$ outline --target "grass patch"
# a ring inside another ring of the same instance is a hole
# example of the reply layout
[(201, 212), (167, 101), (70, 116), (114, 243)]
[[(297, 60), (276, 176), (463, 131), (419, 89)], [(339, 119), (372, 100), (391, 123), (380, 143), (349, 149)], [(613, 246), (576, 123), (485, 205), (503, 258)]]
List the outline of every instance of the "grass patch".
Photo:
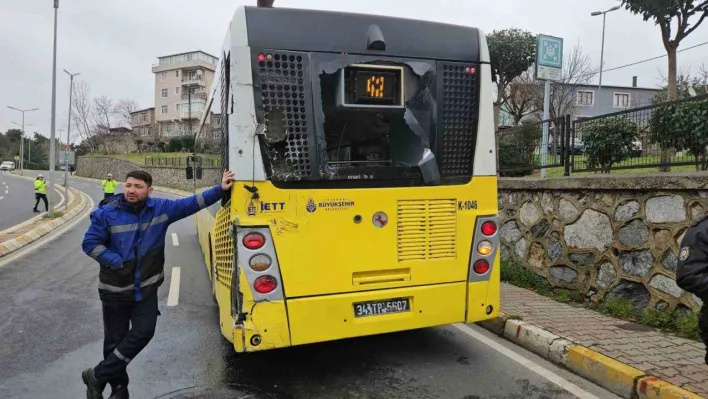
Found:
[(508, 315), (507, 318), (509, 320), (516, 320), (521, 321), (523, 320), (521, 316), (517, 315)]
[(554, 293), (552, 297), (556, 300), (563, 303), (568, 303), (574, 300), (573, 299), (573, 298), (570, 291), (565, 289), (559, 289), (554, 292)]
[(699, 339), (698, 314), (694, 312), (676, 311), (672, 312), (668, 311), (661, 311), (654, 309), (646, 309), (643, 313), (640, 319), (641, 323), (661, 330), (674, 333), (679, 336), (690, 339)]
[(42, 216), (45, 219), (56, 218), (63, 216), (63, 211), (53, 211), (53, 214), (51, 215), (48, 213)]
[(664, 330), (672, 329), (671, 328), (674, 324), (674, 316), (671, 312), (667, 311), (660, 311), (656, 309), (648, 308), (643, 313), (640, 319), (641, 323), (646, 325), (652, 327)]
[(501, 281), (507, 282), (511, 284), (519, 287), (533, 290), (542, 295), (549, 296), (552, 294), (552, 287), (544, 277), (538, 275), (515, 262), (503, 261), (501, 265)]
[(698, 314), (695, 312), (691, 312), (689, 313), (677, 314), (675, 318), (674, 325), (674, 330), (676, 334), (682, 337), (690, 339), (699, 339)]
[[(648, 156), (640, 158), (631, 158), (612, 166), (615, 167), (639, 166), (649, 164), (656, 164), (660, 163), (660, 156)], [(610, 174), (631, 174), (654, 173), (659, 173), (661, 169), (657, 166), (649, 166), (645, 168), (627, 169), (613, 169)], [(676, 172), (680, 173), (687, 172), (696, 172), (695, 163), (688, 165), (675, 165), (671, 166), (671, 172)], [(546, 177), (562, 177), (564, 174), (564, 166), (547, 168)], [(677, 163), (682, 162), (693, 162), (693, 158), (687, 154), (682, 156), (676, 156), (672, 157), (671, 162)], [(586, 166), (586, 157), (583, 155), (575, 155), (575, 166), (581, 168)], [(595, 172), (573, 172), (571, 176), (578, 176), (595, 174)], [(549, 157), (549, 163), (556, 163), (560, 160)], [(540, 177), (540, 170), (534, 170), (533, 176)], [(536, 160), (540, 165), (540, 157)], [(571, 156), (571, 163), (574, 161)]]
[[(535, 291), (539, 294), (563, 303), (584, 303), (586, 308), (597, 311), (608, 316), (627, 321), (636, 322), (690, 339), (699, 339), (698, 316), (696, 312), (677, 311), (671, 312), (647, 308), (641, 315), (637, 314), (634, 307), (630, 301), (624, 298), (608, 298), (603, 301), (585, 303), (585, 297), (581, 292), (558, 288), (554, 289), (546, 279), (525, 268), (521, 264), (511, 261), (501, 261), (501, 281), (523, 288)], [(508, 319), (517, 320), (522, 320), (520, 316), (514, 315), (508, 315)]]
[(600, 304), (599, 310), (604, 314), (617, 318), (624, 320), (630, 321), (634, 320), (636, 316), (634, 306), (627, 299), (623, 298), (609, 298)]

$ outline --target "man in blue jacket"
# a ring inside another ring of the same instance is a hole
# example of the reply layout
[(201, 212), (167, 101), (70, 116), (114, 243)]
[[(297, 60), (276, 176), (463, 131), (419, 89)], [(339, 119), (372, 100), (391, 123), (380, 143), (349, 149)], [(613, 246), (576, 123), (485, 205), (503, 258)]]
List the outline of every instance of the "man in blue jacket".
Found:
[(220, 200), (223, 194), (232, 187), (234, 175), (229, 171), (224, 171), (221, 184), (190, 197), (174, 200), (150, 197), (152, 190), (152, 177), (145, 171), (134, 171), (127, 174), (123, 193), (104, 199), (90, 216), (91, 224), (83, 239), (82, 250), (100, 264), (99, 281), (99, 295), (102, 302), (104, 329), (104, 359), (96, 367), (83, 370), (82, 378), (87, 387), (87, 399), (101, 398), (106, 384), (111, 383), (112, 393), (109, 399), (128, 399), (128, 382), (127, 365), (148, 343), (154, 335), (158, 314), (157, 288), (164, 282), (164, 248), (167, 229), (170, 224), (196, 213)]

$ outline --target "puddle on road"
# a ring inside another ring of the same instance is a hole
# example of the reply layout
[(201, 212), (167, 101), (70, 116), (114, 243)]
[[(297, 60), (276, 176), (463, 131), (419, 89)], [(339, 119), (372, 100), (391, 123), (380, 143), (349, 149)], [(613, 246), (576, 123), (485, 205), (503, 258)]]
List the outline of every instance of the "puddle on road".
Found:
[(278, 399), (277, 397), (263, 392), (257, 389), (248, 387), (243, 385), (230, 385), (232, 386), (218, 387), (200, 386), (185, 388), (162, 395), (156, 397), (155, 399)]

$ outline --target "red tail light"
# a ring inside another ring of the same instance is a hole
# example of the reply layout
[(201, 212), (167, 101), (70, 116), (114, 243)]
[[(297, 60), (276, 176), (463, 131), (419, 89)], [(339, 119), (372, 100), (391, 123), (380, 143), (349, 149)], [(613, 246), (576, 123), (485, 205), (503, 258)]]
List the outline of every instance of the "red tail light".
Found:
[(487, 260), (482, 259), (474, 263), (473, 268), (474, 272), (480, 275), (485, 274), (489, 271), (490, 267), (490, 266)]
[(243, 239), (243, 244), (247, 249), (253, 250), (260, 249), (265, 243), (265, 238), (262, 234), (253, 232), (255, 233), (250, 233), (246, 235)]
[(487, 236), (491, 236), (495, 234), (497, 231), (497, 224), (491, 221), (486, 221), (488, 222), (484, 222), (481, 228), (482, 233)]
[(261, 294), (265, 294), (269, 293), (273, 291), (277, 288), (277, 281), (273, 277), (269, 276), (262, 276), (257, 278), (254, 282), (254, 288), (257, 292)]

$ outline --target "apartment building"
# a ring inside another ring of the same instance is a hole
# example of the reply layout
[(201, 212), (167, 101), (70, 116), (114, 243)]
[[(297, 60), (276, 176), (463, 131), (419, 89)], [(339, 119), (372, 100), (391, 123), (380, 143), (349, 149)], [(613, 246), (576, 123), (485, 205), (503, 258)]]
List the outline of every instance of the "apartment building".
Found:
[[(570, 85), (562, 83), (553, 83), (561, 87), (558, 96), (564, 99), (562, 108), (570, 114), (573, 121), (652, 105), (653, 97), (662, 90), (657, 88), (638, 87), (637, 78), (633, 77), (632, 86), (603, 85), (601, 91), (597, 85)], [(509, 127), (514, 125), (514, 119), (508, 109), (508, 105), (504, 103), (499, 112), (499, 127)], [(520, 123), (538, 121), (542, 119), (542, 109), (537, 109), (521, 119)], [(538, 103), (542, 98), (542, 86), (538, 84)]]
[(140, 139), (145, 141), (154, 139), (159, 136), (155, 119), (155, 107), (138, 110), (130, 113), (131, 119), (131, 127), (137, 139)]
[(601, 92), (597, 85), (586, 85), (578, 86), (574, 95), (576, 103), (573, 111), (573, 119), (581, 119), (648, 106), (652, 105), (652, 101), (655, 95), (662, 90), (655, 88), (637, 87), (635, 79), (632, 86), (614, 86), (610, 85), (602, 87)]
[(214, 79), (214, 75), (218, 59), (214, 56), (201, 51), (189, 52), (158, 57), (158, 63), (152, 66), (152, 70), (155, 80), (155, 97), (154, 118), (159, 130), (161, 137), (167, 139), (185, 134), (196, 134), (198, 127), (199, 121), (205, 112), (209, 89)]

